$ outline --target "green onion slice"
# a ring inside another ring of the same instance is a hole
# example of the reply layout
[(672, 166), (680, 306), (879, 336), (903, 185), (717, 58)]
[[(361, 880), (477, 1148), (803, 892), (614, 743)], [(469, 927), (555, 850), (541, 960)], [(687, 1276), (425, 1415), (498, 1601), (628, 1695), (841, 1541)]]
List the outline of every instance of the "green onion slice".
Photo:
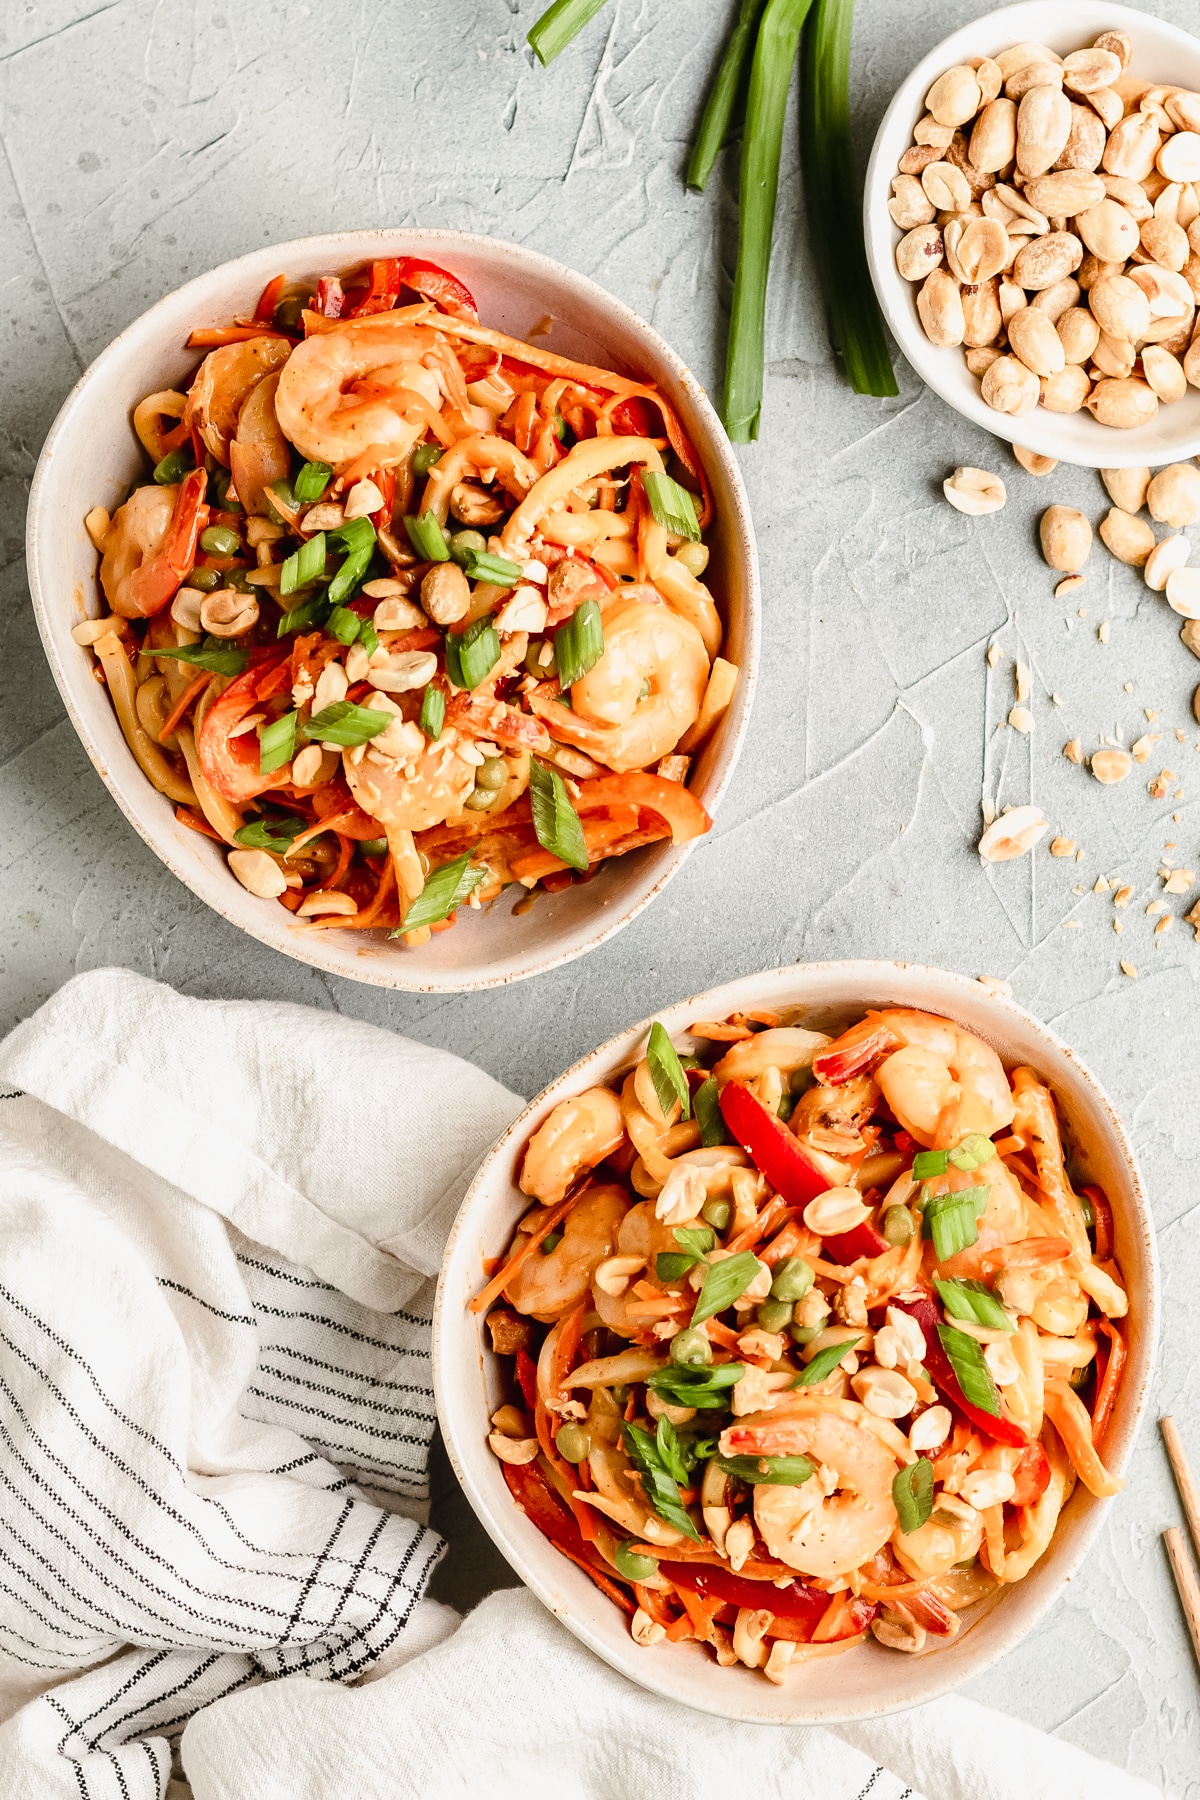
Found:
[(681, 1279), (702, 1259), (693, 1253), (663, 1252), (657, 1254), (655, 1260), (655, 1271), (657, 1280), (662, 1284), (668, 1285)]
[(1001, 1416), (1000, 1395), (984, 1357), (982, 1349), (976, 1339), (952, 1326), (939, 1323), (938, 1334), (964, 1397), (969, 1403), (991, 1416)]
[(647, 1378), (645, 1385), (669, 1403), (701, 1410), (725, 1409), (729, 1404), (729, 1391), (741, 1378), (745, 1367), (740, 1361), (694, 1368), (670, 1362)]
[(367, 742), (387, 728), (393, 715), (344, 700), (332, 704), (310, 718), (300, 727), (310, 741), (326, 742), (343, 747), (356, 747)]
[(680, 1063), (678, 1055), (664, 1027), (656, 1020), (651, 1027), (646, 1055), (649, 1069), (662, 1112), (667, 1116), (677, 1100), (681, 1108), (680, 1117), (685, 1120), (691, 1116), (689, 1084)]
[(664, 1416), (659, 1418), (655, 1435), (655, 1442), (660, 1460), (665, 1470), (677, 1483), (686, 1484), (691, 1469), (696, 1462), (690, 1446), (681, 1441), (673, 1424)]
[(554, 635), (555, 654), (560, 685), (563, 690), (568, 689), (594, 666), (603, 654), (604, 646), (601, 611), (596, 600), (588, 599), (583, 601), (574, 614)]
[(924, 1525), (932, 1512), (934, 1484), (934, 1473), (931, 1461), (921, 1456), (917, 1461), (899, 1470), (893, 1480), (892, 1494), (901, 1533), (908, 1534)]
[(696, 1119), (701, 1128), (701, 1144), (705, 1147), (714, 1147), (732, 1142), (724, 1123), (719, 1104), (718, 1086), (715, 1077), (710, 1075), (697, 1091), (693, 1101)]
[(643, 488), (654, 518), (666, 530), (694, 542), (702, 540), (693, 495), (670, 476), (658, 471), (648, 470), (643, 473)]
[(433, 872), (403, 918), (401, 926), (391, 935), (439, 922), (449, 916), (487, 876), (486, 869), (471, 865), (472, 852), (468, 851), (452, 861), (442, 865)]
[(542, 847), (574, 869), (585, 872), (589, 866), (589, 859), (581, 822), (568, 796), (564, 781), (558, 772), (536, 761), (531, 761), (529, 776), (530, 803), (535, 832)]
[(505, 558), (490, 553), (468, 549), (459, 559), (469, 579), (504, 588), (513, 588), (522, 577), (522, 568)]
[(976, 1243), (978, 1237), (977, 1224), (985, 1212), (991, 1186), (979, 1186), (944, 1195), (929, 1197), (923, 1204), (923, 1237), (932, 1238), (938, 1263)]
[(677, 1481), (664, 1465), (657, 1441), (641, 1428), (627, 1422), (622, 1429), (626, 1451), (641, 1475), (644, 1495), (659, 1516), (694, 1540), (699, 1541), (700, 1534), (683, 1506)]
[(424, 691), (419, 719), (420, 728), (429, 740), (435, 741), (440, 737), (444, 724), (446, 705), (445, 695), (442, 689), (431, 683)]
[(726, 1457), (719, 1455), (712, 1459), (723, 1472), (749, 1484), (762, 1484), (800, 1486), (813, 1475), (813, 1465), (809, 1458), (801, 1454), (787, 1456), (763, 1456), (743, 1455)]
[(235, 676), (242, 674), (249, 663), (249, 653), (235, 646), (202, 645), (168, 649), (141, 650), (139, 654), (177, 660), (220, 675)]
[(325, 533), (318, 532), (285, 560), (282, 566), (280, 582), (280, 593), (284, 596), (309, 585), (324, 573), (326, 554)]
[(235, 841), (243, 847), (264, 850), (280, 856), (286, 855), (296, 837), (308, 827), (308, 821), (296, 815), (286, 815), (274, 818), (262, 817), (242, 827), (234, 833)]
[(369, 517), (364, 516), (348, 520), (327, 533), (328, 539), (350, 553), (368, 547), (373, 547), (377, 541), (377, 535), (373, 524)]
[(862, 1337), (857, 1336), (825, 1347), (815, 1355), (811, 1361), (790, 1385), (792, 1389), (816, 1384), (830, 1376), (846, 1354), (857, 1346)]
[(912, 1174), (914, 1180), (921, 1181), (937, 1178), (947, 1173), (949, 1152), (945, 1150), (920, 1151), (913, 1157)]
[(333, 470), (329, 465), (323, 462), (306, 461), (296, 475), (292, 484), (292, 491), (297, 504), (306, 505), (317, 501), (332, 478)]
[(760, 1266), (758, 1258), (750, 1251), (745, 1251), (709, 1266), (690, 1323), (694, 1326), (723, 1311), (739, 1299), (756, 1277)]
[(972, 1133), (965, 1137), (959, 1145), (946, 1153), (950, 1165), (963, 1172), (972, 1172), (994, 1158), (997, 1154), (995, 1146), (991, 1139), (980, 1133)]
[(294, 753), (298, 715), (295, 711), (290, 711), (271, 723), (259, 728), (259, 763), (260, 773), (265, 774), (272, 772), (290, 761)]
[(683, 1248), (694, 1255), (698, 1259), (707, 1255), (715, 1247), (715, 1234), (712, 1228), (706, 1225), (687, 1227), (675, 1227), (672, 1234)]
[(603, 7), (605, 0), (554, 0), (554, 4), (541, 14), (527, 35), (527, 41), (544, 67), (548, 66)]
[(355, 613), (346, 607), (335, 605), (325, 623), (325, 630), (347, 648), (357, 640), (362, 622)]
[(450, 549), (441, 525), (432, 509), (417, 517), (406, 515), (404, 519), (405, 528), (413, 549), (422, 560), (434, 562), (450, 560)]
[(379, 647), (379, 638), (373, 623), (368, 617), (360, 622), (356, 641), (363, 646), (370, 658)]
[(463, 633), (447, 632), (444, 642), (446, 674), (455, 688), (472, 691), (484, 680), (498, 661), (501, 653), (499, 638), (489, 615), (474, 621)]
[(339, 566), (327, 590), (327, 596), (331, 603), (337, 605), (348, 598), (359, 585), (368, 571), (374, 552), (374, 541), (353, 547)]
[(1013, 1322), (992, 1290), (981, 1281), (961, 1278), (941, 1279), (935, 1277), (935, 1286), (948, 1314), (953, 1318), (1008, 1332), (1015, 1331)]
[(279, 622), (277, 630), (277, 637), (281, 638), (295, 631), (303, 630), (312, 625), (321, 624), (328, 615), (329, 604), (324, 593), (319, 593), (311, 596), (296, 607), (284, 613)]

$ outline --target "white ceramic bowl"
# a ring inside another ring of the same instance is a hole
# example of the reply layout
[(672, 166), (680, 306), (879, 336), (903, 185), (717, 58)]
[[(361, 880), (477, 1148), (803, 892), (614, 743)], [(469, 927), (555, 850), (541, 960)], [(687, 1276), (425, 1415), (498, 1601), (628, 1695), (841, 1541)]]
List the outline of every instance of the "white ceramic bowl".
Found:
[(864, 227), (868, 259), (877, 296), (892, 333), (913, 368), (949, 405), (996, 436), (1054, 459), (1090, 467), (1158, 466), (1200, 454), (1200, 391), (1190, 387), (1181, 401), (1160, 407), (1151, 423), (1130, 431), (1101, 426), (1088, 411), (1054, 415), (1040, 406), (1016, 419), (985, 405), (978, 380), (967, 371), (962, 348), (937, 348), (926, 338), (916, 310), (916, 286), (901, 278), (895, 264), (895, 248), (901, 235), (887, 212), (890, 184), (924, 109), (924, 97), (939, 74), (966, 59), (995, 54), (1021, 41), (1042, 42), (1061, 55), (1090, 43), (1105, 29), (1122, 29), (1134, 43), (1130, 73), (1200, 91), (1200, 40), (1148, 14), (1102, 0), (1029, 0), (986, 14), (955, 32), (924, 57), (896, 92), (878, 129), (869, 163), (864, 192)]
[(697, 761), (690, 786), (712, 814), (731, 777), (748, 721), (758, 656), (759, 614), (757, 558), (748, 502), (733, 452), (706, 393), (680, 359), (644, 321), (594, 283), (551, 259), (519, 246), (452, 230), (389, 230), (336, 233), (258, 250), (205, 274), (159, 302), (124, 331), (87, 370), (66, 401), (42, 450), (29, 501), (27, 544), (30, 588), (45, 651), (72, 722), (94, 765), (130, 822), (169, 868), (208, 905), (261, 942), (330, 974), (412, 992), (485, 989), (548, 970), (597, 946), (631, 920), (661, 891), (693, 846), (652, 845), (603, 865), (594, 880), (539, 899), (524, 915), (514, 916), (511, 892), (479, 912), (462, 909), (455, 927), (416, 952), (354, 932), (302, 933), (286, 909), (248, 894), (230, 874), (219, 846), (176, 821), (173, 806), (146, 781), (126, 745), (105, 690), (92, 677), (92, 656), (70, 638), (71, 627), (99, 610), (96, 556), (82, 525), (92, 505), (114, 508), (147, 467), (130, 422), (132, 408), (148, 393), (187, 382), (201, 355), (184, 347), (190, 330), (252, 310), (264, 284), (282, 269), (293, 280), (351, 269), (374, 257), (417, 254), (456, 270), (474, 292), (484, 321), (521, 339), (548, 314), (555, 322), (541, 344), (571, 357), (653, 379), (676, 409), (708, 472), (716, 507), (709, 580), (726, 621), (725, 655), (742, 670), (732, 705)]
[[(652, 1691), (713, 1714), (762, 1723), (829, 1722), (886, 1713), (932, 1699), (980, 1672), (1025, 1636), (1063, 1590), (1097, 1535), (1109, 1506), (1077, 1486), (1050, 1548), (1026, 1579), (967, 1612), (960, 1635), (944, 1648), (909, 1657), (870, 1643), (800, 1668), (779, 1688), (740, 1666), (723, 1670), (696, 1644), (641, 1649), (632, 1642), (624, 1615), (548, 1542), (517, 1508), (486, 1442), (491, 1413), (500, 1402), (498, 1371), (483, 1324), (466, 1310), (482, 1283), (483, 1260), (501, 1255), (529, 1203), (514, 1181), (527, 1138), (559, 1101), (628, 1069), (644, 1051), (648, 1019), (611, 1039), (545, 1089), (511, 1126), (480, 1168), (459, 1212), (444, 1258), (434, 1317), (434, 1376), (439, 1420), (454, 1468), (480, 1520), (518, 1574), (572, 1632), (612, 1666)], [(808, 1026), (838, 1031), (872, 1005), (914, 1006), (953, 1018), (992, 1043), (1009, 1066), (1026, 1061), (1048, 1082), (1115, 1214), (1116, 1252), (1130, 1295), (1127, 1370), (1104, 1448), (1105, 1463), (1116, 1473), (1125, 1469), (1147, 1397), (1156, 1339), (1157, 1271), (1152, 1225), (1134, 1155), (1108, 1096), (1067, 1045), (1032, 1015), (960, 975), (914, 965), (863, 961), (798, 966), (746, 977), (666, 1009), (658, 1016), (674, 1041), (681, 1042), (691, 1021), (755, 1007), (794, 1009)]]

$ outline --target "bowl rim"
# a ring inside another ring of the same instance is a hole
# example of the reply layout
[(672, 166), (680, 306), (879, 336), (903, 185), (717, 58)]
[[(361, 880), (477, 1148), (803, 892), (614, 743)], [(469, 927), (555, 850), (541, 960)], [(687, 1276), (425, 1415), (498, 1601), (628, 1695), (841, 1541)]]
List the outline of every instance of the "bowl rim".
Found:
[[(683, 389), (707, 433), (706, 454), (719, 461), (734, 502), (729, 523), (731, 552), (744, 571), (744, 653), (731, 713), (728, 742), (715, 759), (705, 804), (714, 819), (736, 769), (749, 727), (761, 653), (761, 580), (753, 518), (742, 470), (713, 403), (688, 365), (649, 322), (599, 283), (545, 253), (492, 235), (437, 227), (382, 226), (314, 234), (256, 248), (208, 269), (162, 296), (121, 330), (92, 360), (65, 397), (39, 453), (27, 504), (25, 542), (28, 585), (42, 647), (71, 725), (112, 799), (148, 847), (188, 890), (240, 932), (308, 967), (367, 985), (413, 993), (482, 992), (550, 972), (599, 948), (650, 906), (703, 839), (653, 845), (663, 867), (650, 885), (610, 917), (602, 899), (584, 941), (527, 959), (517, 968), (499, 960), (494, 970), (462, 979), (452, 970), (422, 975), (419, 955), (336, 957), (320, 954), (326, 938), (344, 936), (333, 931), (287, 941), (291, 914), (277, 921), (265, 908), (243, 920), (217, 897), (201, 892), (171, 838), (124, 794), (75, 699), (76, 676), (66, 667), (64, 635), (44, 558), (56, 524), (49, 505), (59, 447), (70, 440), (76, 417), (90, 388), (121, 355), (167, 313), (196, 295), (196, 318), (221, 309), (208, 292), (217, 282), (226, 289), (269, 265), (302, 267), (315, 258), (348, 265), (402, 244), (444, 260), (473, 252), (512, 258), (525, 271), (552, 280), (559, 290), (590, 304), (646, 349)], [(141, 775), (148, 796), (158, 793)]]
[[(887, 211), (887, 198), (899, 153), (893, 140), (901, 123), (907, 140), (925, 93), (937, 75), (967, 55), (979, 54), (977, 42), (1012, 21), (1012, 43), (1040, 38), (1036, 26), (1050, 19), (1053, 35), (1070, 29), (1073, 18), (1089, 20), (1084, 29), (1127, 29), (1185, 53), (1198, 67), (1196, 86), (1200, 86), (1200, 39), (1165, 19), (1108, 0), (1022, 0), (977, 16), (932, 47), (897, 87), (880, 121), (871, 150), (863, 189), (863, 227), (868, 263), (875, 292), (889, 329), (917, 377), (958, 413), (1001, 440), (1072, 465), (1091, 468), (1159, 466), (1200, 456), (1200, 422), (1170, 447), (1145, 444), (1142, 434), (1153, 426), (1124, 431), (1102, 426), (1088, 416), (1086, 441), (1074, 442), (1070, 421), (1084, 422), (1080, 414), (1049, 414), (1041, 405), (1016, 418), (988, 407), (977, 390), (969, 391), (950, 378), (943, 352), (925, 338), (915, 309), (915, 286), (899, 277), (894, 259), (896, 229)], [(1193, 388), (1185, 396), (1194, 402), (1200, 398)]]
[(801, 1689), (787, 1690), (794, 1704), (788, 1712), (767, 1714), (738, 1705), (732, 1686), (727, 1706), (688, 1696), (687, 1682), (664, 1674), (650, 1657), (619, 1656), (566, 1601), (543, 1572), (559, 1554), (540, 1539), (527, 1557), (509, 1531), (518, 1510), (511, 1499), (497, 1511), (478, 1487), (460, 1447), (457, 1423), (460, 1410), (447, 1386), (447, 1348), (461, 1326), (447, 1299), (453, 1263), (471, 1224), (475, 1203), (529, 1133), (531, 1123), (561, 1098), (578, 1091), (600, 1068), (619, 1069), (657, 1018), (674, 1038), (686, 1032), (685, 1020), (702, 1015), (735, 991), (738, 1005), (748, 1004), (747, 988), (762, 987), (758, 1002), (769, 1004), (779, 988), (811, 977), (839, 982), (845, 991), (869, 994), (882, 981), (943, 982), (991, 1010), (1000, 1032), (1006, 1019), (1031, 1032), (1063, 1060), (1097, 1109), (1130, 1182), (1130, 1233), (1139, 1240), (1146, 1278), (1137, 1302), (1142, 1325), (1124, 1439), (1115, 1454), (1106, 1454), (1106, 1466), (1119, 1475), (1127, 1469), (1147, 1408), (1157, 1364), (1160, 1330), (1160, 1280), (1154, 1223), (1136, 1154), (1115, 1104), (1098, 1078), (1059, 1034), (1009, 996), (992, 993), (962, 973), (896, 959), (835, 959), (757, 971), (672, 1003), (616, 1033), (576, 1061), (532, 1098), (483, 1159), (465, 1194), (449, 1234), (437, 1284), (432, 1327), (432, 1368), (438, 1420), (449, 1461), (473, 1511), (509, 1564), (542, 1603), (606, 1663), (650, 1691), (715, 1716), (771, 1725), (829, 1724), (905, 1711), (937, 1698), (984, 1672), (1025, 1638), (1044, 1618), (1089, 1554), (1113, 1503), (1090, 1495), (1087, 1517), (1076, 1525), (1073, 1544), (1063, 1547), (1044, 1592), (1035, 1591), (1020, 1615), (1014, 1607), (1009, 1628), (998, 1627), (986, 1649), (975, 1648), (970, 1667), (959, 1674), (954, 1656), (945, 1656), (945, 1677), (932, 1679), (919, 1695), (834, 1709), (806, 1707)]

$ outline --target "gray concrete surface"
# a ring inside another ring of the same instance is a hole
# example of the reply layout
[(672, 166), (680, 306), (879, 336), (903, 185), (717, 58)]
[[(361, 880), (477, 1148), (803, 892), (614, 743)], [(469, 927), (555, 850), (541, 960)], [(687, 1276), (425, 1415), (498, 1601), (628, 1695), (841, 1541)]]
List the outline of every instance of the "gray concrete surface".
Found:
[[(840, 382), (827, 350), (801, 218), (793, 120), (789, 122), (770, 302), (764, 435), (742, 455), (758, 525), (767, 598), (757, 715), (716, 829), (649, 914), (588, 959), (506, 995), (421, 999), (330, 981), (241, 937), (176, 884), (122, 819), (75, 740), (41, 656), (24, 585), (21, 546), (28, 481), (53, 414), (79, 372), (144, 307), (187, 278), (255, 245), (335, 227), (414, 222), (492, 231), (568, 259), (641, 311), (718, 391), (736, 209), (726, 169), (700, 198), (680, 187), (687, 141), (731, 6), (694, 0), (616, 0), (549, 73), (534, 67), (522, 41), (538, 0), (106, 0), (10, 0), (0, 12), (0, 704), (2, 1021), (19, 1020), (77, 969), (125, 963), (194, 994), (286, 997), (375, 1022), (476, 1059), (513, 1087), (529, 1093), (632, 1016), (735, 973), (822, 956), (896, 955), (1009, 978), (1017, 997), (1076, 1044), (1115, 1095), (1137, 1138), (1161, 1234), (1167, 1306), (1155, 1411), (1175, 1411), (1200, 1462), (1200, 1428), (1189, 1379), (1200, 1349), (1198, 1202), (1200, 1083), (1196, 1002), (1200, 949), (1185, 923), (1152, 937), (1163, 846), (1196, 865), (1200, 736), (1189, 705), (1199, 671), (1162, 600), (1097, 547), (1075, 603), (1057, 601), (1036, 549), (1035, 516), (1052, 499), (1100, 518), (1106, 504), (1095, 475), (1065, 468), (1039, 484), (1017, 469), (1006, 448), (952, 414), (901, 364), (898, 400), (856, 399)], [(1179, 1513), (1154, 1424), (1145, 1427), (1132, 1477), (1082, 1575), (1032, 1638), (968, 1691), (1157, 1781), (1175, 1797), (1200, 1795), (1196, 1756), (1197, 1678), (1157, 1533)], [(861, 159), (892, 87), (930, 46), (981, 8), (968, 0), (860, 1), (853, 80)], [(974, 852), (983, 800), (1036, 801), (1084, 855), (983, 868)], [(1066, 739), (1164, 733), (1125, 786), (1105, 789), (1060, 754)], [(973, 522), (944, 505), (939, 482), (957, 462), (997, 468), (1010, 486), (1004, 513)], [(441, 1505), (456, 1544), (460, 1599), (495, 1579), (464, 1513)], [(1032, 668), (1032, 736), (1004, 728), (1017, 654)], [(1135, 892), (1123, 914), (1091, 886), (1118, 874)], [(1161, 0), (1151, 10), (1194, 25), (1191, 0)], [(1147, 780), (1171, 769), (1167, 799), (1149, 798)], [(990, 674), (984, 652), (994, 638), (1006, 656)]]

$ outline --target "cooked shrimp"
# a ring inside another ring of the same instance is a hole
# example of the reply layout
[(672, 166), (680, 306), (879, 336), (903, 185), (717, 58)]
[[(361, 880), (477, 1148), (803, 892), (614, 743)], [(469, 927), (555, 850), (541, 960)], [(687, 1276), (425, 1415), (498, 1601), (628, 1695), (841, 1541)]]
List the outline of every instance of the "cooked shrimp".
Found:
[(548, 1255), (538, 1251), (531, 1255), (512, 1278), (504, 1296), (517, 1311), (543, 1318), (559, 1318), (587, 1295), (595, 1268), (613, 1252), (618, 1226), (629, 1205), (623, 1190), (613, 1185), (596, 1187), (585, 1194), (565, 1217), (562, 1239)]
[[(415, 832), (427, 829), (459, 814), (475, 785), (475, 765), (465, 759), (456, 733), (444, 732), (441, 738), (430, 743), (412, 722), (397, 728), (410, 736), (396, 742), (404, 761), (390, 756), (390, 742), (355, 764), (344, 758), (346, 778), (357, 803), (370, 815), (390, 827)], [(395, 726), (372, 742), (390, 738)]]
[(621, 1108), (616, 1096), (607, 1088), (596, 1087), (559, 1103), (529, 1142), (519, 1180), (522, 1191), (549, 1205), (560, 1202), (581, 1172), (594, 1167), (620, 1145), (624, 1135)]
[(420, 327), (395, 327), (383, 315), (309, 337), (294, 348), (282, 372), (275, 404), (279, 421), (287, 437), (305, 457), (342, 469), (368, 450), (378, 451), (381, 465), (399, 463), (426, 428), (437, 420), (443, 392), (437, 375), (420, 360), (433, 343), (432, 333)]
[(814, 1055), (830, 1042), (828, 1035), (798, 1027), (777, 1027), (763, 1030), (733, 1045), (714, 1067), (712, 1072), (720, 1089), (730, 1079), (750, 1083), (772, 1066), (785, 1075), (810, 1066)]
[(671, 752), (698, 714), (708, 678), (709, 664), (702, 638), (694, 626), (664, 605), (619, 599), (604, 615), (604, 652), (593, 668), (571, 687), (571, 709), (532, 693), (528, 702), (548, 726), (552, 735), (601, 760), (618, 773), (645, 768)]
[(826, 1579), (858, 1568), (886, 1544), (897, 1522), (891, 1489), (899, 1458), (869, 1425), (840, 1411), (816, 1410), (810, 1401), (802, 1411), (781, 1410), (748, 1416), (721, 1434), (721, 1454), (806, 1455), (815, 1464), (814, 1475), (797, 1487), (758, 1483), (754, 1489), (755, 1523), (772, 1556), (803, 1573)]
[(202, 504), (206, 478), (203, 470), (192, 470), (180, 486), (149, 486), (136, 489), (114, 515), (105, 538), (99, 578), (112, 611), (126, 618), (148, 618), (162, 609), (173, 596), (193, 564), (197, 538), (207, 512)]
[[(657, 1219), (653, 1202), (646, 1201), (631, 1207), (622, 1220), (617, 1233), (617, 1254), (624, 1257), (639, 1257), (649, 1276), (653, 1277), (657, 1254), (678, 1252), (680, 1247), (671, 1225)], [(617, 1296), (609, 1293), (593, 1282), (593, 1305), (605, 1325), (621, 1335), (631, 1336), (646, 1329), (647, 1318), (628, 1315), (628, 1305), (639, 1298), (632, 1292), (633, 1282), (639, 1278), (634, 1274), (626, 1291)]]
[(947, 1019), (909, 1009), (892, 1008), (870, 1013), (814, 1059), (814, 1071), (820, 1080), (840, 1084), (857, 1074), (872, 1071), (887, 1103), (903, 1127), (924, 1147), (949, 1147), (973, 1130), (989, 1136), (1013, 1123), (1015, 1103), (1002, 1062), (996, 1052), (980, 1038)]
[(268, 515), (267, 490), (276, 482), (287, 479), (290, 467), (290, 448), (279, 425), (274, 403), (280, 376), (272, 373), (256, 384), (243, 404), (239, 413), (236, 434), (228, 446), (229, 463), (237, 497), (247, 513)]
[(225, 345), (211, 352), (202, 363), (189, 392), (185, 421), (197, 428), (209, 452), (225, 466), (229, 466), (229, 444), (236, 431), (241, 410), (255, 386), (286, 363), (292, 348), (286, 339), (264, 336)]
[(830, 1157), (844, 1159), (867, 1147), (861, 1129), (868, 1122), (879, 1103), (879, 1087), (870, 1076), (860, 1075), (836, 1087), (817, 1082), (799, 1098), (793, 1113), (792, 1128), (796, 1136), (809, 1148)]
[(983, 1522), (980, 1513), (954, 1498), (948, 1505), (937, 1505), (929, 1519), (915, 1530), (905, 1533), (896, 1528), (892, 1537), (892, 1547), (898, 1561), (913, 1579), (931, 1579), (945, 1575), (957, 1564), (971, 1562), (978, 1554), (983, 1534)]

